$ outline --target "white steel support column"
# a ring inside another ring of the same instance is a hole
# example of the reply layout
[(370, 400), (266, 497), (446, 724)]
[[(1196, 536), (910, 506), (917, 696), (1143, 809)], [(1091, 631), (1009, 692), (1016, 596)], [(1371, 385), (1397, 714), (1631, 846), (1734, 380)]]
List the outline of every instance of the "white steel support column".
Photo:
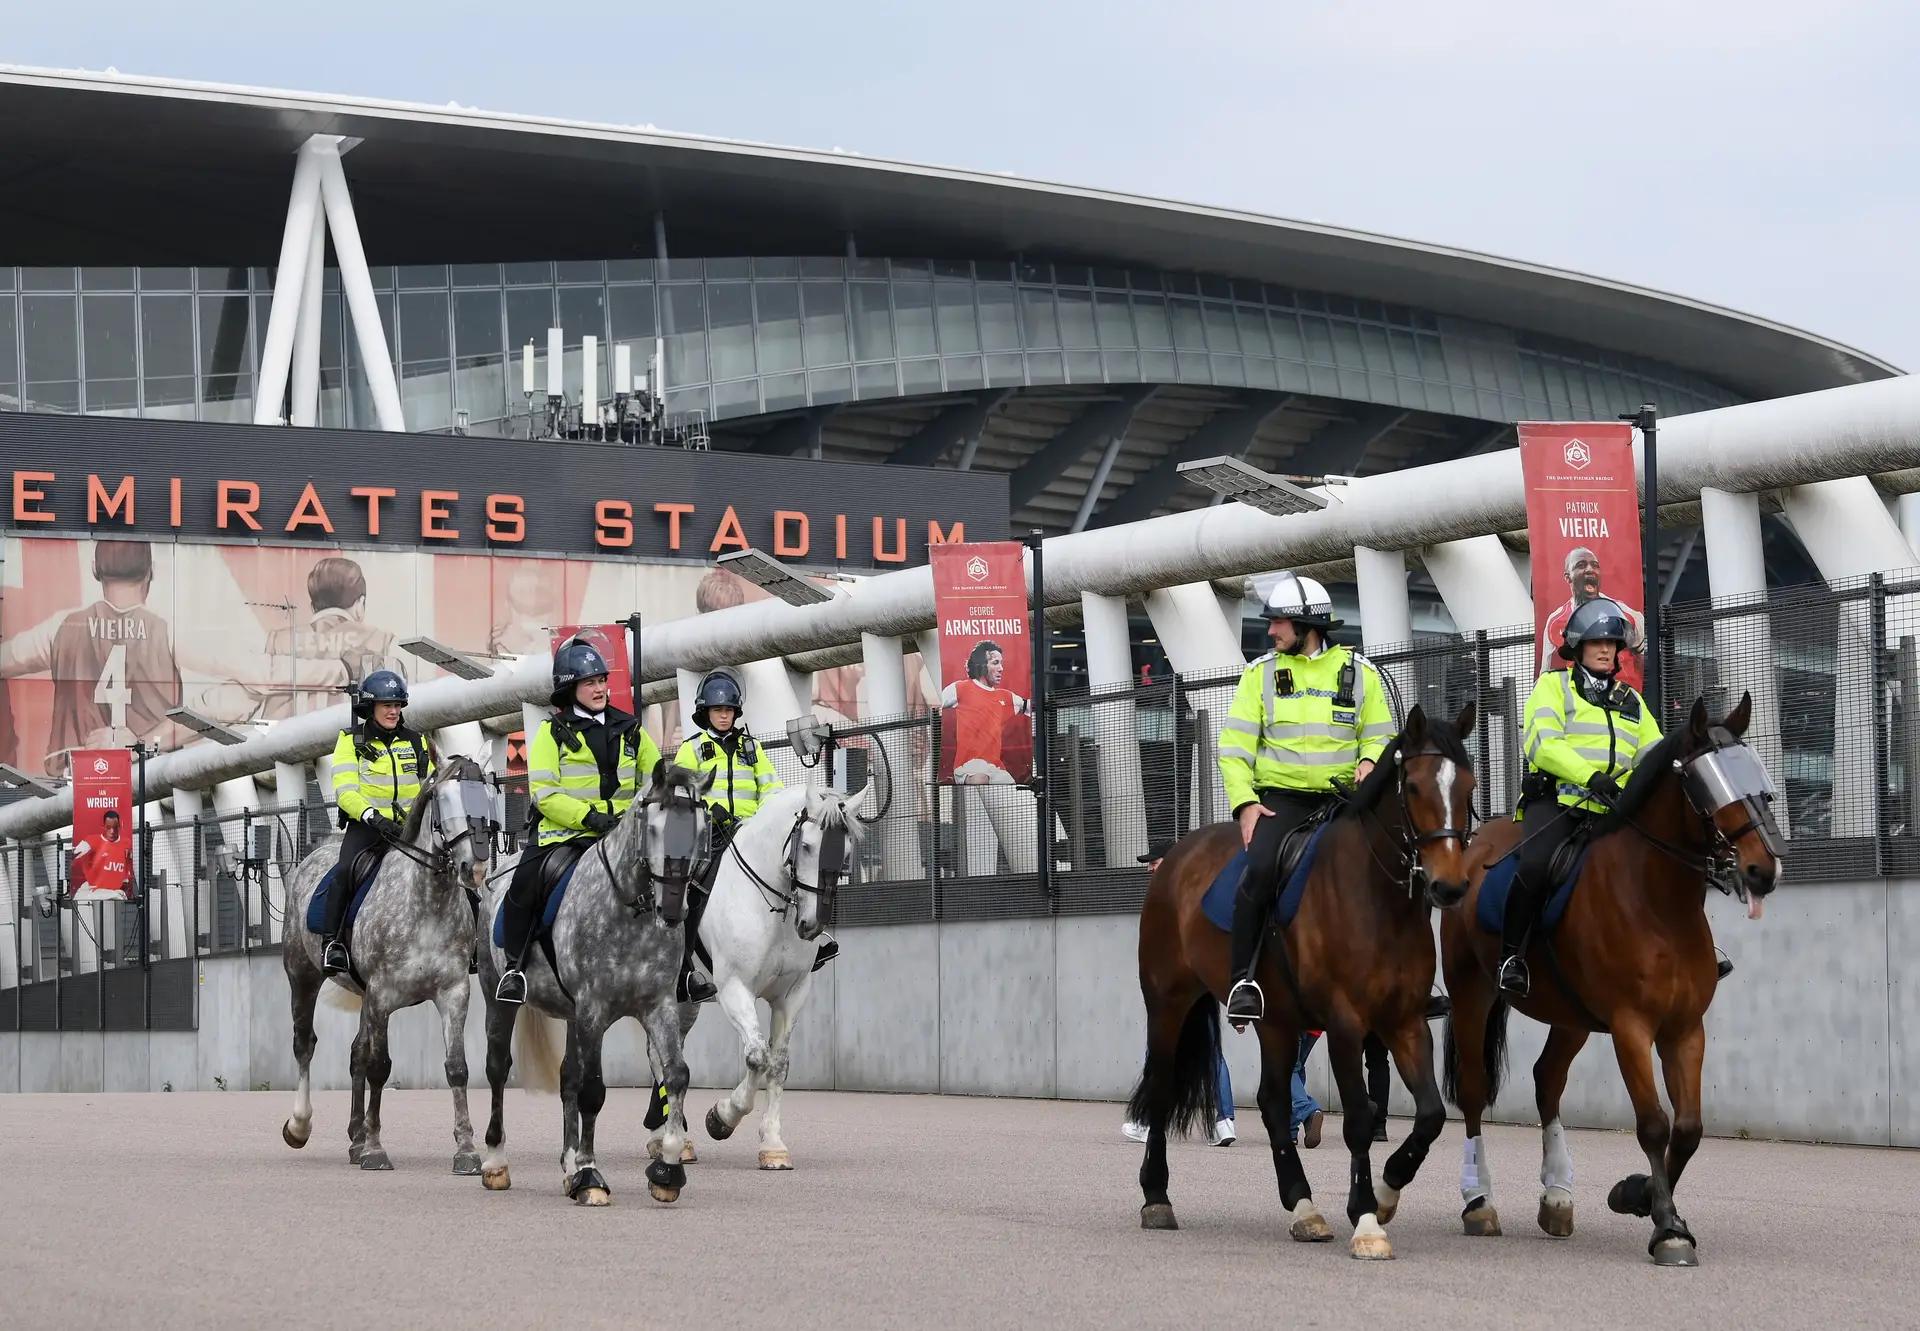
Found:
[(281, 409), (286, 390), (305, 280), (309, 272), (309, 255), (315, 230), (325, 226), (321, 218), (321, 165), (317, 145), (333, 136), (314, 136), (297, 152), (290, 200), (276, 276), (276, 284), (263, 346), (255, 405), (254, 424), (283, 424)]
[(454, 756), (466, 756), (484, 764), (489, 758), (489, 743), (478, 721), (435, 729), (430, 736), (442, 762)]
[(323, 327), (324, 289), (325, 219), (323, 211), (316, 216), (312, 231), (292, 352), (290, 421), (296, 427), (311, 427), (317, 424), (319, 404), (321, 345)]
[(809, 715), (811, 711), (811, 678), (790, 670), (782, 658), (769, 658), (743, 664), (737, 671), (742, 689), (748, 726), (759, 737), (768, 739), (784, 737), (787, 720)]
[(676, 669), (675, 676), (677, 694), (680, 707), (680, 737), (682, 742), (693, 734), (697, 727), (693, 717), (693, 710), (698, 687), (704, 676), (704, 672), (687, 669)]
[(18, 860), (17, 847), (0, 847), (0, 901), (4, 901), (4, 909), (0, 911), (0, 989), (15, 988), (20, 984), (18, 963), (21, 917), (18, 912), (25, 898), (14, 881), (14, 870)]
[(193, 908), (200, 895), (195, 873), (194, 825), (205, 806), (201, 791), (177, 790), (172, 793), (173, 818), (170, 826), (155, 837), (156, 844), (166, 846), (163, 862), (167, 872), (167, 886), (165, 894), (165, 956), (171, 960), (192, 956), (197, 929)]
[[(1751, 603), (1755, 614), (1714, 619), (1715, 672), (1723, 691), (1722, 710), (1736, 705), (1742, 693), (1751, 694), (1753, 709), (1747, 738), (1784, 791), (1785, 778), (1776, 675), (1769, 618), (1764, 607), (1767, 585), (1759, 496), (1704, 488), (1700, 497), (1711, 600), (1716, 610)], [(1773, 808), (1782, 829), (1790, 833), (1790, 812), (1783, 798)]]
[(314, 141), (309, 144), (319, 162), (321, 194), (339, 265), (342, 288), (354, 327), (357, 344), (381, 430), (403, 432), (405, 424), (390, 351), (386, 339), (337, 144)]
[(305, 763), (276, 762), (274, 767), (275, 789), (274, 806), (282, 808), (296, 808), (304, 800), (307, 789), (308, 770)]
[[(906, 729), (879, 734), (868, 742), (872, 748), (881, 750), (877, 762), (869, 761), (869, 770), (876, 783), (875, 800), (888, 804), (888, 814), (873, 831), (880, 839), (882, 873), (887, 881), (923, 878), (925, 870), (918, 839), (920, 819), (918, 792), (923, 788), (913, 767), (912, 747)], [(868, 718), (894, 718), (904, 716), (908, 708), (902, 638), (864, 633), (861, 637)]]
[[(1406, 564), (1403, 552), (1377, 550), (1359, 545), (1355, 549), (1356, 576), (1363, 646), (1368, 653), (1412, 642), (1411, 612)], [(1408, 663), (1380, 667), (1392, 680), (1403, 707), (1409, 708), (1421, 700), (1413, 695), (1414, 675)]]
[(914, 635), (923, 670), (931, 687), (931, 692), (937, 697), (943, 688), (938, 630), (928, 629), (919, 632)]
[(1426, 566), (1462, 635), (1524, 627), (1528, 635), (1526, 643), (1490, 652), (1489, 686), (1505, 692), (1489, 697), (1479, 723), (1488, 727), (1488, 770), (1479, 776), (1493, 810), (1514, 808), (1525, 764), (1520, 753), (1521, 708), (1537, 676), (1539, 647), (1531, 638), (1535, 612), (1530, 592), (1498, 537), (1486, 535), (1432, 545), (1423, 552)]
[[(1130, 696), (1092, 706), (1108, 868), (1126, 868), (1149, 847), (1150, 835), (1144, 794), (1135, 703)], [(1081, 598), (1090, 690), (1097, 695), (1104, 690), (1129, 690), (1134, 678), (1126, 602), (1124, 598), (1083, 592)]]
[[(244, 821), (239, 816), (245, 811), (259, 809), (263, 804), (257, 782), (250, 775), (223, 781), (214, 787), (212, 793), (216, 814), (232, 820), (221, 824), (222, 841), (242, 857), (249, 854), (252, 848), (244, 844)], [(255, 884), (247, 882), (241, 884), (242, 905), (247, 929), (259, 927), (262, 919), (262, 904)], [(210, 892), (202, 922), (210, 927), (212, 916), (212, 902)]]
[(1176, 673), (1183, 675), (1240, 668), (1245, 664), (1237, 622), (1229, 623), (1209, 583), (1199, 582), (1151, 591), (1145, 596), (1146, 608), (1161, 643)]

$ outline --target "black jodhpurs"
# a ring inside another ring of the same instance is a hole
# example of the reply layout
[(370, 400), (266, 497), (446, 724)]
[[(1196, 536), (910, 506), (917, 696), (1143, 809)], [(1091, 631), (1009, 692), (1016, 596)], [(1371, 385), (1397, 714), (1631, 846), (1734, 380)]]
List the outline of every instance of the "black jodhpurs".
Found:
[(336, 938), (343, 928), (346, 912), (358, 883), (351, 881), (355, 861), (366, 849), (382, 847), (385, 843), (382, 837), (364, 823), (357, 821), (349, 824), (345, 831), (342, 849), (324, 907), (324, 936), (330, 939)]
[(1248, 867), (1235, 900), (1231, 957), (1234, 980), (1247, 976), (1261, 935), (1279, 889), (1279, 857), (1286, 838), (1332, 797), (1325, 794), (1270, 789), (1259, 792), (1260, 803), (1273, 814), (1258, 820), (1248, 850)]
[(598, 839), (588, 834), (543, 846), (532, 846), (525, 851), (516, 867), (503, 903), (503, 928), (504, 950), (510, 966), (517, 967), (523, 963), (544, 899), (541, 882), (545, 861), (552, 852), (563, 845), (585, 848)]
[(1522, 820), (1523, 836), (1516, 879), (1512, 887), (1502, 925), (1503, 946), (1510, 952), (1517, 952), (1523, 945), (1543, 904), (1552, 890), (1552, 862), (1562, 846), (1587, 823), (1591, 812), (1561, 805), (1553, 793), (1525, 800)]

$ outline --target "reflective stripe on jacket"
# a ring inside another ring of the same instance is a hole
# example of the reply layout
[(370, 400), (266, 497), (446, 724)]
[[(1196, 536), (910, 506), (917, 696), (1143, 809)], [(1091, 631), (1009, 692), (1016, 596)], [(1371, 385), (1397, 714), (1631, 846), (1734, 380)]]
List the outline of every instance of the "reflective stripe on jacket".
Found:
[(731, 754), (711, 732), (699, 731), (685, 741), (677, 752), (674, 760), (676, 765), (714, 774), (713, 783), (705, 798), (712, 807), (727, 809), (740, 819), (752, 816), (765, 801), (784, 788), (766, 749), (749, 735), (741, 733)]
[[(1256, 660), (1244, 671), (1219, 739), (1219, 765), (1230, 809), (1237, 810), (1256, 799), (1260, 790), (1273, 788), (1320, 793), (1331, 790), (1336, 781), (1351, 782), (1360, 760), (1376, 760), (1396, 733), (1377, 669), (1361, 655), (1343, 647), (1332, 647), (1313, 657), (1270, 653)], [(1342, 670), (1350, 661), (1353, 665), (1352, 708), (1336, 705)]]
[(349, 821), (360, 822), (370, 809), (404, 822), (425, 778), (432, 772), (432, 758), (419, 734), (402, 727), (390, 738), (370, 735), (363, 743), (350, 731), (342, 731), (332, 755), (332, 787), (337, 806)]
[(1603, 706), (1590, 701), (1574, 684), (1572, 670), (1549, 671), (1539, 678), (1525, 705), (1525, 749), (1529, 770), (1545, 772), (1556, 778), (1556, 794), (1560, 804), (1595, 811), (1605, 807), (1591, 797), (1586, 783), (1602, 770), (1623, 783), (1645, 751), (1661, 739), (1661, 731), (1642, 699), (1627, 686), (1620, 686), (1621, 694), (1633, 700), (1635, 716), (1629, 717), (1617, 706)]
[(625, 812), (660, 759), (659, 747), (631, 715), (609, 707), (605, 714), (608, 743), (613, 749), (612, 793), (607, 794), (601, 768), (581, 729), (568, 721), (557, 727), (554, 718), (541, 724), (527, 752), (529, 792), (540, 813), (536, 841), (539, 846), (554, 844), (584, 834), (587, 814), (598, 811), (617, 817)]

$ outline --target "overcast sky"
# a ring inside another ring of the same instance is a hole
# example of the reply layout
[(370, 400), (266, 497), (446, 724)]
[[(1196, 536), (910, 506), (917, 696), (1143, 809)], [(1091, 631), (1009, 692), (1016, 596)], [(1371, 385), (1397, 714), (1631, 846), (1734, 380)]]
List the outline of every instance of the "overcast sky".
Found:
[(1698, 0), (1503, 3), (1498, 0), (1184, 0), (977, 0), (965, 5), (889, 5), (856, 0), (680, 5), (327, 0), (323, 5), (263, 4), (255, 0), (66, 0), (12, 6), (0, 35), (0, 60), (375, 96), (635, 124), (969, 167), (1236, 207), (1458, 245), (1621, 279), (1731, 306), (1833, 337), (1907, 368), (1920, 367), (1920, 256), (1920, 7), (1887, 0)]

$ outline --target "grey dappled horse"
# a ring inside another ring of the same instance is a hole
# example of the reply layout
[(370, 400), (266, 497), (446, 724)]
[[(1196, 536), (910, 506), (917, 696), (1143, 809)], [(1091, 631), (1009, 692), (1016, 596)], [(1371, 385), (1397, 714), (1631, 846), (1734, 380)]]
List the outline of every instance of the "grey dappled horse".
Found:
[[(351, 974), (334, 977), (334, 983), (360, 999), (360, 1027), (351, 1050), (352, 1094), (349, 1158), (368, 1171), (393, 1168), (380, 1140), (380, 1098), (392, 1066), (388, 1048), (388, 1022), (396, 1011), (431, 1000), (441, 1016), (446, 1046), (445, 1072), (455, 1105), (455, 1174), (477, 1174), (480, 1170), (467, 1103), (468, 1074), (464, 1038), (470, 995), (469, 965), (475, 945), (475, 914), (468, 892), (477, 892), (492, 853), (491, 796), (483, 769), (470, 758), (455, 756), (440, 766), (421, 788), (397, 843), (388, 850), (351, 929), (351, 952), (358, 983)], [(321, 968), (322, 939), (304, 927), (310, 898), (341, 852), (337, 834), (312, 851), (297, 868), (289, 889), (283, 962), (291, 990), (295, 1056), (300, 1069), (294, 1111), (283, 1127), (283, 1138), (291, 1147), (302, 1148), (310, 1137), (312, 1112), (310, 1066), (315, 1047), (314, 1009), (325, 978)], [(334, 890), (352, 890), (341, 880)]]
[[(645, 1031), (655, 1065), (662, 1068), (671, 1110), (664, 1155), (647, 1166), (649, 1189), (656, 1201), (673, 1202), (685, 1185), (683, 1100), (689, 1082), (675, 989), (684, 948), (684, 908), (688, 881), (710, 853), (710, 821), (704, 798), (713, 774), (657, 763), (646, 790), (607, 836), (590, 846), (579, 861), (551, 929), (551, 945), (558, 975), (537, 943), (527, 959), (528, 1003), (521, 1050), (526, 1084), (551, 1090), (557, 1072), (563, 1115), (563, 1184), (568, 1196), (583, 1205), (607, 1205), (610, 1189), (595, 1165), (594, 1126), (605, 1099), (601, 1046), (606, 1032), (620, 1018), (634, 1016)], [(492, 941), (492, 923), (518, 857), (503, 861), (485, 904), (488, 945), (479, 965), (487, 1009), (487, 1071), (492, 1097), (482, 1181), (490, 1191), (511, 1187), (503, 1114), (518, 1007), (493, 998), (507, 957)], [(550, 1041), (543, 1037), (546, 1016), (567, 1022), (566, 1058), (557, 1068)]]

